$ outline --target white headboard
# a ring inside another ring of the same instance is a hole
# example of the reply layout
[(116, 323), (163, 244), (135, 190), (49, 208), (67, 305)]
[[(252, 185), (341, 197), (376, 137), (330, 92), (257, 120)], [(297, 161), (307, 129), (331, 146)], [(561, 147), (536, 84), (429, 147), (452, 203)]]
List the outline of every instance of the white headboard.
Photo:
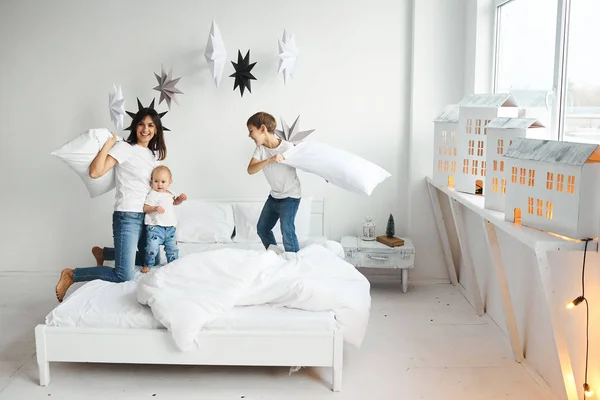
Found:
[[(316, 198), (312, 197), (311, 216), (310, 237), (326, 237), (325, 221), (324, 214), (325, 216), (324, 199), (322, 198)], [(195, 200), (207, 202), (226, 203), (230, 204), (235, 203), (242, 203), (255, 202), (263, 204), (266, 200), (266, 198), (200, 198)]]

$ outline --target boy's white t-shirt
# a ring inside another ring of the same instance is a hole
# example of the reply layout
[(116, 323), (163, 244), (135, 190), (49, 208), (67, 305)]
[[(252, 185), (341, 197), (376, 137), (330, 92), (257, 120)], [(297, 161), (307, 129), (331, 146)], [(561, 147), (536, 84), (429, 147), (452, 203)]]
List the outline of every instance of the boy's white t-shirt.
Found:
[(156, 157), (149, 149), (136, 144), (132, 145), (123, 141), (119, 141), (109, 150), (109, 155), (116, 159), (118, 163), (115, 167), (115, 181), (116, 185), (115, 202), (114, 211), (139, 212), (143, 212), (143, 208), (144, 202), (150, 190), (150, 182), (153, 169), (160, 164)]
[[(301, 198), (301, 186), (297, 174), (296, 169), (290, 166), (279, 163), (275, 163), (265, 166), (262, 170), (267, 180), (272, 189), (270, 193), (273, 198), (280, 199), (289, 197), (294, 198)], [(256, 147), (253, 156), (257, 160), (262, 161), (287, 150), (294, 147), (292, 143), (282, 140), (277, 148), (271, 149), (261, 145)]]
[(173, 194), (169, 192), (159, 192), (155, 190), (151, 190), (147, 197), (146, 196), (145, 204), (152, 206), (162, 206), (165, 211), (162, 215), (157, 212), (147, 213), (145, 216), (145, 225), (162, 226), (169, 227), (178, 225), (173, 204), (174, 198)]

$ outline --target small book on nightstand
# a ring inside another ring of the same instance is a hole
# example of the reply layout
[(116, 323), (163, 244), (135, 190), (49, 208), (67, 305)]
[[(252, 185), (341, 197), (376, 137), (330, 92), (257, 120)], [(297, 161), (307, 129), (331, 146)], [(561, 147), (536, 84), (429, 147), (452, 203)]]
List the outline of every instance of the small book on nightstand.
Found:
[(394, 237), (388, 237), (384, 235), (382, 236), (377, 236), (376, 239), (377, 241), (390, 247), (396, 247), (403, 246), (404, 244), (404, 240)]

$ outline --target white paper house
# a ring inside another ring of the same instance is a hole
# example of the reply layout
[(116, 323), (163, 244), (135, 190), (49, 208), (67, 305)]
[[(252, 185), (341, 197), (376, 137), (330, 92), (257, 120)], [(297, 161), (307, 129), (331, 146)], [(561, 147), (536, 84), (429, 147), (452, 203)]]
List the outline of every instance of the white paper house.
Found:
[(510, 177), (506, 170), (505, 160), (503, 156), (506, 149), (512, 144), (515, 139), (520, 138), (541, 137), (545, 128), (538, 120), (530, 118), (517, 118), (499, 117), (494, 119), (486, 126), (487, 130), (486, 162), (488, 166), (484, 184), (484, 208), (503, 212), (507, 181)]
[(473, 194), (478, 193), (478, 188), (483, 189), (487, 169), (485, 152), (487, 132), (485, 126), (498, 117), (518, 117), (517, 103), (510, 94), (473, 94), (465, 97), (459, 104), (459, 119), (457, 135), (458, 152), (457, 171), (455, 178), (455, 190)]
[(532, 139), (515, 139), (513, 143), (506, 151), (504, 156), (506, 165), (510, 174), (505, 201), (505, 219), (514, 222), (577, 239), (597, 237), (600, 220), (600, 149), (598, 145), (592, 144)]
[(434, 150), (433, 181), (438, 184), (447, 186), (453, 188), (457, 165), (457, 149), (456, 132), (458, 124), (458, 105), (449, 105), (434, 119)]

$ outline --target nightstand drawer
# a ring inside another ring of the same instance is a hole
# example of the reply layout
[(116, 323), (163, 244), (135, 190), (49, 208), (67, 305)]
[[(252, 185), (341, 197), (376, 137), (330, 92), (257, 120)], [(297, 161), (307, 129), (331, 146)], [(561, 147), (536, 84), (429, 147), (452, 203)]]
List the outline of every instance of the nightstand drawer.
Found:
[(362, 251), (357, 253), (359, 258), (358, 262), (358, 266), (362, 267), (381, 268), (412, 268), (414, 264), (413, 263), (412, 257), (407, 257), (400, 253), (379, 252), (369, 251)]

